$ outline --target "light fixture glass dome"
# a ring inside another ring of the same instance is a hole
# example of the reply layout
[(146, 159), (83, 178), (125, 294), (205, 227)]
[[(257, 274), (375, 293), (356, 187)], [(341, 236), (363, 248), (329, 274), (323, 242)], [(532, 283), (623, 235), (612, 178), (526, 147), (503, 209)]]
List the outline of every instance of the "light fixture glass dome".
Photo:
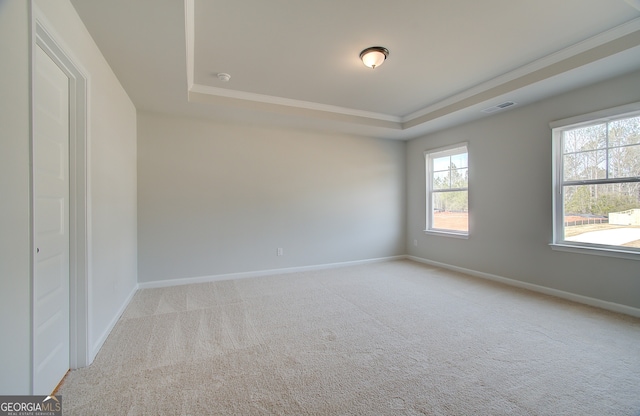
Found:
[(389, 54), (389, 51), (385, 48), (377, 46), (375, 47), (371, 47), (364, 50), (360, 53), (360, 57), (363, 62), (365, 66), (374, 69), (383, 63)]

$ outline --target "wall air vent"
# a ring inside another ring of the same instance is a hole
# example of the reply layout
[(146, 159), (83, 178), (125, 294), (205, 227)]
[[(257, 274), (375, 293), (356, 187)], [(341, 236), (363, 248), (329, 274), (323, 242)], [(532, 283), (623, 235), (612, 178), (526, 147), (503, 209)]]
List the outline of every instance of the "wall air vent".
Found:
[(517, 104), (517, 103), (511, 101), (507, 101), (502, 103), (482, 110), (482, 112), (489, 113), (491, 113), (502, 110)]

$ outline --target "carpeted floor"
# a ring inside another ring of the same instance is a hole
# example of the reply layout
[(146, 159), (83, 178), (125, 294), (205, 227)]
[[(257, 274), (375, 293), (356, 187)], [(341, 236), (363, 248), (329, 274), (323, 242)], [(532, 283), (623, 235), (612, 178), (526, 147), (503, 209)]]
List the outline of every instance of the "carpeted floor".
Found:
[(640, 415), (640, 320), (548, 297), (408, 261), (394, 261), (353, 267), (138, 291), (91, 367), (71, 372), (61, 389), (65, 415), (634, 415)]

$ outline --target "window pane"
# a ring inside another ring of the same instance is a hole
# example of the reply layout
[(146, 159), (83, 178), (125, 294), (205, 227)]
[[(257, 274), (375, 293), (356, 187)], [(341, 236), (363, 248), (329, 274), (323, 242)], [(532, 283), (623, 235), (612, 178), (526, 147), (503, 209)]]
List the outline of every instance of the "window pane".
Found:
[(439, 232), (448, 232), (459, 235), (468, 233), (468, 187), (469, 180), (467, 148), (465, 144), (433, 150), (429, 153), (425, 153), (428, 168), (427, 177), (428, 208), (431, 212), (427, 212), (427, 230), (435, 230)]
[(445, 156), (447, 157), (434, 158), (433, 161), (433, 170), (435, 171), (439, 171), (448, 170), (450, 167), (450, 156)]
[(451, 171), (451, 184), (452, 188), (467, 188), (468, 184), (468, 168), (462, 169), (455, 169)]
[[(640, 252), (640, 117), (637, 110), (633, 117), (609, 121), (594, 121), (594, 125), (567, 130), (554, 128), (554, 144), (563, 156), (554, 174), (561, 180), (559, 192), (554, 192), (554, 205), (562, 214), (555, 224), (555, 243), (572, 242), (577, 245), (594, 246), (599, 249), (603, 246)], [(606, 117), (616, 117), (612, 110)], [(569, 186), (568, 181), (580, 184)]]
[(609, 123), (609, 146), (621, 146), (640, 143), (640, 116), (637, 117), (614, 121)]
[(564, 166), (564, 181), (580, 180), (603, 179), (606, 177), (606, 156), (607, 154), (605, 150), (599, 150), (595, 151), (591, 151), (569, 154), (564, 155), (563, 168)]
[(609, 150), (609, 178), (619, 178), (636, 177), (640, 176), (640, 145), (632, 145), (634, 146), (629, 146), (613, 148)]
[(630, 183), (568, 186), (564, 187), (564, 239), (568, 241), (596, 244), (631, 247), (640, 247), (640, 183)]
[(433, 174), (433, 189), (437, 190), (442, 189), (449, 189), (450, 187), (449, 174), (450, 173), (447, 169), (447, 171), (435, 172)]
[(591, 150), (602, 149), (606, 147), (607, 132), (606, 128), (606, 124), (600, 124), (598, 125), (590, 126), (572, 130), (566, 131), (563, 134), (563, 153), (577, 152)]
[(461, 154), (453, 155), (451, 156), (451, 160), (452, 168), (465, 168), (468, 166), (467, 163), (467, 153), (463, 153)]
[(433, 192), (433, 221), (432, 228), (436, 229), (460, 231), (468, 232), (468, 191), (457, 191), (453, 192)]

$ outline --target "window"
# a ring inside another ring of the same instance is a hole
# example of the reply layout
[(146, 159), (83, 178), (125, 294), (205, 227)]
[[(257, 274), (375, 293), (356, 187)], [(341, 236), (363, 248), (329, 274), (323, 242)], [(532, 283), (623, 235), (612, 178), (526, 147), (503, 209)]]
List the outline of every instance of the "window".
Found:
[(596, 249), (606, 254), (637, 258), (640, 253), (640, 103), (560, 122), (552, 123), (554, 148), (554, 244), (561, 246)]
[(448, 147), (425, 152), (427, 180), (427, 232), (446, 234), (456, 236), (468, 236), (468, 183), (469, 179), (467, 143)]

